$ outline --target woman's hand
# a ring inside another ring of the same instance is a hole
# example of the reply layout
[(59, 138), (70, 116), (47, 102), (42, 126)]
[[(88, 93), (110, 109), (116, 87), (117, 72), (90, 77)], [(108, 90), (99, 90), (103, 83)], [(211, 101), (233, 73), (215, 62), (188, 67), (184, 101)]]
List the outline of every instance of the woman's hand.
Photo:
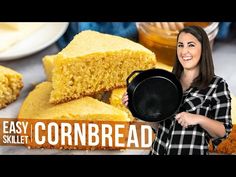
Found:
[(199, 121), (198, 116), (199, 115), (189, 113), (187, 112), (182, 112), (178, 114), (175, 117), (178, 123), (185, 128), (188, 128), (188, 126), (196, 125), (199, 124), (200, 119)]
[(128, 104), (128, 96), (127, 92), (125, 92), (122, 97), (122, 102), (127, 108)]

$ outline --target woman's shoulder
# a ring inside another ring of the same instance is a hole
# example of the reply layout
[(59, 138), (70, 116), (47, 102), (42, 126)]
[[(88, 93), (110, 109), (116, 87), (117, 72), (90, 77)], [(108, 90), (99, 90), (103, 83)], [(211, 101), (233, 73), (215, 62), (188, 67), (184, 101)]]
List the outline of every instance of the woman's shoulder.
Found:
[(215, 89), (217, 93), (218, 92), (225, 92), (225, 91), (229, 92), (229, 88), (227, 87), (229, 87), (225, 79), (219, 76), (215, 75), (212, 80), (211, 85), (210, 83), (210, 87)]
[(211, 83), (212, 84), (218, 85), (218, 84), (222, 83), (227, 84), (225, 79), (217, 75), (214, 75), (212, 80)]

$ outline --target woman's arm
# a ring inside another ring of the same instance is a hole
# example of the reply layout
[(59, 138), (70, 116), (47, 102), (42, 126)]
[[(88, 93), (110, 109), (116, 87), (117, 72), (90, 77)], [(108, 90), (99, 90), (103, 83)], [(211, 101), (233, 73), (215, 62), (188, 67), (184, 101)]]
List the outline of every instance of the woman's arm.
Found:
[(227, 83), (222, 79), (216, 84), (217, 86), (215, 91), (213, 94), (211, 102), (212, 104), (209, 108), (211, 109), (211, 113), (212, 119), (208, 117), (206, 117), (202, 115), (193, 114), (185, 112), (180, 113), (176, 115), (176, 118), (179, 123), (184, 127), (186, 127), (190, 125), (194, 125), (198, 124), (209, 133), (210, 136), (212, 136), (212, 140), (214, 141), (215, 145), (219, 144), (222, 140), (228, 136), (232, 129), (231, 108), (231, 99), (230, 94)]
[(206, 130), (213, 138), (223, 137), (225, 134), (226, 133), (225, 128), (222, 122), (217, 121), (201, 115), (193, 114), (186, 112), (182, 112), (176, 115), (176, 119), (183, 127), (187, 128), (188, 126), (195, 125), (199, 124), (202, 128)]
[(198, 124), (210, 134), (213, 138), (224, 137), (226, 133), (225, 128), (222, 122), (217, 121), (201, 115), (197, 115), (199, 120), (199, 123)]

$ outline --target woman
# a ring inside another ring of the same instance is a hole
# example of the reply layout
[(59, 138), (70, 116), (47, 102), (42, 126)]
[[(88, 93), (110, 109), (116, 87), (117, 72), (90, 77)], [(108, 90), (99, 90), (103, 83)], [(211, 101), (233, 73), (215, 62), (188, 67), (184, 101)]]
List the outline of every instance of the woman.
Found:
[[(152, 145), (150, 154), (154, 155), (177, 154), (185, 155), (186, 154), (209, 154), (208, 149), (209, 142), (211, 139), (215, 149), (219, 143), (228, 136), (232, 129), (231, 110), (231, 101), (230, 92), (227, 84), (224, 79), (214, 74), (214, 69), (211, 50), (208, 37), (205, 31), (201, 27), (193, 26), (189, 26), (180, 31), (177, 37), (177, 53), (176, 62), (172, 71), (180, 81), (183, 89), (183, 101), (180, 106), (179, 113), (172, 119), (168, 119), (159, 123), (155, 139)], [(128, 97), (126, 93), (121, 100), (127, 107), (128, 101)]]

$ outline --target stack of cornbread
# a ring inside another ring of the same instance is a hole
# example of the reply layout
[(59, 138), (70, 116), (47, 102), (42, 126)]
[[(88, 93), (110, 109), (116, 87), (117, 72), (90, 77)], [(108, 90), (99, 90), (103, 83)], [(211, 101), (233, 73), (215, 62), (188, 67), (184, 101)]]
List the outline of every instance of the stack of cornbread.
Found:
[[(132, 41), (121, 37), (110, 35), (88, 30), (82, 32), (75, 36), (73, 40), (62, 51), (55, 55), (47, 56), (43, 57), (43, 64), (48, 81), (40, 84), (31, 92), (25, 100), (20, 110), (18, 118), (21, 119), (29, 118), (34, 119), (47, 119), (60, 120), (64, 119), (73, 120), (110, 121), (123, 121), (128, 122), (133, 119), (131, 115), (126, 109), (120, 108), (112, 98), (117, 99), (117, 96), (110, 96), (111, 105), (94, 98), (103, 98), (104, 93), (112, 92), (116, 93), (115, 89), (126, 87), (126, 79), (132, 71), (149, 69), (155, 67), (156, 63), (155, 54), (141, 45)], [(66, 149), (66, 146), (60, 147)]]
[(32, 118), (41, 119), (70, 120), (89, 120), (91, 121), (96, 120), (100, 121), (104, 120), (109, 121), (130, 121), (126, 113), (110, 105), (97, 100), (91, 97), (86, 96), (79, 99), (77, 99), (67, 102), (59, 104), (50, 104), (49, 100), (52, 89), (52, 83), (47, 81), (37, 85), (35, 89), (31, 92), (29, 94), (21, 107), (18, 118)]

